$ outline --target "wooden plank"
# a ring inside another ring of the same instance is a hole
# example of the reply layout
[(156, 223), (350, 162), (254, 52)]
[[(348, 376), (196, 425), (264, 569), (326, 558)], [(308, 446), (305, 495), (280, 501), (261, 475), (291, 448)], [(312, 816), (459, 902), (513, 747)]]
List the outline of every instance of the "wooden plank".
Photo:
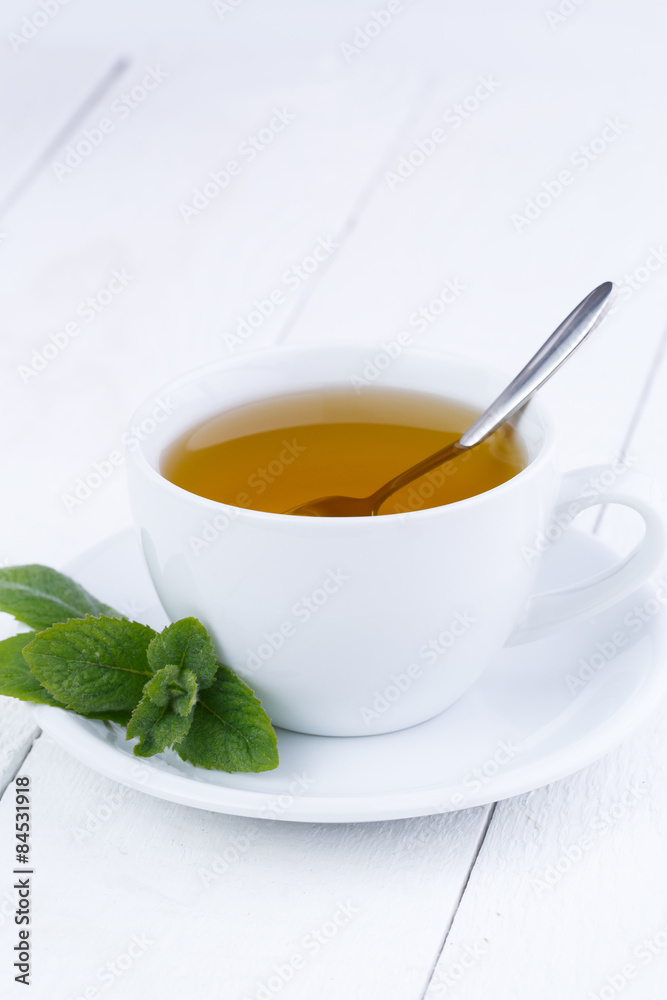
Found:
[[(62, 997), (79, 997), (94, 986), (105, 996), (103, 977), (106, 963), (121, 965), (134, 935), (151, 941), (117, 978), (125, 1000), (138, 1000), (157, 986), (186, 981), (201, 995), (211, 995), (223, 985), (228, 996), (254, 998), (278, 976), (291, 980), (284, 994), (296, 999), (381, 996), (399, 1000), (421, 996), (426, 974), (438, 952), (444, 930), (454, 912), (489, 811), (483, 808), (422, 820), (335, 826), (258, 821), (200, 812), (128, 791), (77, 763), (44, 736), (35, 745), (20, 771), (31, 778), (34, 885), (34, 994), (45, 998), (55, 982)], [(12, 876), (8, 869), (13, 847), (13, 790), (9, 789), (0, 805), (0, 900), (11, 896)], [(4, 997), (22, 996), (5, 961), (0, 973)], [(0, 926), (0, 950), (8, 955), (16, 932), (8, 920)]]
[[(257, 824), (266, 834), (255, 855), (251, 821), (212, 817), (137, 796), (112, 809), (114, 789), (41, 739), (27, 760), (38, 783), (36, 826), (44, 908), (40, 923), (42, 992), (56, 982), (77, 993), (96, 982), (96, 971), (125, 952), (133, 934), (152, 933), (155, 942), (122, 976), (122, 992), (129, 1000), (166, 979), (209, 988), (227, 980), (251, 992), (301, 949), (304, 936), (333, 918), (345, 892), (361, 911), (290, 982), (292, 996), (418, 996), (435, 959), (484, 827), (485, 811), (434, 820), (328, 830)], [(654, 129), (661, 96), (641, 94), (631, 63), (614, 66), (617, 90), (590, 84), (591, 52), (610, 69), (614, 49), (604, 23), (584, 9), (576, 14), (579, 31), (557, 36), (546, 48), (556, 83), (535, 87), (531, 104), (520, 72), (508, 77), (509, 100), (502, 113), (471, 119), (469, 135), (445, 172), (432, 160), (411, 178), (399, 209), (378, 194), (377, 208), (362, 219), (348, 254), (340, 255), (294, 328), (295, 339), (383, 338), (456, 273), (469, 282), (471, 295), (433, 325), (424, 342), (458, 347), (509, 366), (518, 364), (543, 313), (538, 281), (549, 271), (555, 286), (552, 325), (560, 319), (594, 260), (618, 273), (641, 265), (664, 223), (644, 189), (629, 191), (622, 178), (641, 167), (637, 150), (644, 142), (658, 171), (663, 151)], [(12, 522), (24, 526), (9, 546), (24, 561), (27, 551), (58, 559), (113, 529), (126, 515), (114, 480), (69, 525), (56, 511), (64, 485), (110, 451), (122, 425), (116, 414), (173, 367), (210, 357), (210, 334), (248, 310), (247, 289), (263, 296), (287, 265), (271, 248), (284, 248), (284, 230), (297, 234), (289, 245), (296, 255), (322, 222), (345, 218), (359, 179), (352, 164), (338, 214), (321, 207), (323, 186), (294, 152), (257, 162), (263, 179), (239, 192), (244, 210), (208, 208), (196, 239), (183, 240), (175, 223), (179, 202), (227, 149), (202, 143), (200, 132), (213, 119), (184, 95), (198, 92), (195, 85), (161, 104), (162, 127), (155, 149), (138, 116), (104, 169), (94, 163), (54, 208), (49, 187), (34, 199), (34, 220), (49, 218), (43, 255), (29, 268), (38, 229), (26, 218), (28, 237), (18, 253), (11, 316), (29, 317), (14, 360), (21, 359), (90, 289), (75, 287), (77, 273), (104, 281), (109, 265), (136, 264), (145, 290), (95, 328), (108, 339), (56, 386), (40, 374), (40, 403), (19, 397), (18, 413), (37, 413), (49, 436), (37, 447), (32, 429), (27, 440), (41, 480), (26, 476)], [(613, 852), (625, 849), (635, 884), (662, 887), (652, 876), (660, 836), (647, 824), (648, 860), (633, 858), (628, 851), (648, 811), (645, 797), (601, 841), (605, 864), (581, 860), (539, 907), (526, 896), (526, 859), (536, 877), (597, 820), (596, 806), (612, 808), (626, 788), (601, 764), (595, 781), (553, 787), (572, 789), (561, 799), (540, 791), (499, 808), (448, 943), (443, 962), (458, 962), (475, 942), (493, 933), (494, 976), (480, 961), (468, 971), (462, 988), (472, 991), (479, 974), (488, 988), (468, 995), (518, 996), (553, 971), (559, 984), (581, 987), (582, 925), (610, 931), (617, 951), (593, 950), (583, 985), (599, 991), (622, 949), (625, 913), (599, 874), (616, 875)], [(617, 316), (618, 331), (608, 341), (605, 394), (587, 392), (599, 377), (597, 354), (553, 400), (568, 439), (565, 462), (604, 460), (622, 437), (660, 333), (648, 296), (658, 296), (661, 274)], [(634, 150), (612, 168), (613, 150), (529, 232), (531, 243), (511, 243), (510, 215), (597, 126), (601, 109), (624, 111), (625, 92), (636, 110)], [(467, 68), (440, 88), (409, 139), (420, 139), (432, 120), (476, 83)], [(359, 162), (377, 171), (397, 123), (363, 138), (361, 111), (355, 121)], [(204, 893), (199, 871), (244, 835), (253, 844)], [(115, 236), (101, 247), (91, 226), (68, 227), (86, 205), (97, 210), (108, 197), (108, 214), (96, 217)], [(319, 92), (307, 121), (314, 140), (298, 151), (316, 149), (327, 129), (322, 110), (336, 107)], [(325, 149), (342, 174), (348, 135), (341, 109), (334, 143)], [(167, 125), (176, 111), (195, 115), (193, 133), (169, 143)], [(87, 942), (81, 979), (71, 979), (72, 939)], [(79, 844), (73, 831), (83, 827), (104, 806), (112, 815)], [(650, 923), (654, 915), (629, 887), (619, 900)], [(571, 249), (571, 232), (600, 225), (609, 204), (608, 227)], [(611, 411), (608, 384), (623, 375), (626, 392)], [(518, 886), (533, 923), (524, 922), (510, 904)], [(146, 165), (127, 185), (123, 173), (139, 151)], [(479, 73), (497, 68), (489, 54), (496, 37), (486, 40)], [(2, 837), (9, 837), (10, 799), (0, 806)], [(645, 758), (629, 756), (622, 769), (629, 781)], [(297, 199), (292, 212), (275, 206), (276, 191)], [(131, 353), (143, 371), (127, 376), (120, 363)], [(51, 297), (38, 320), (32, 310), (44, 288)], [(98, 932), (89, 925), (92, 899), (103, 914)], [(530, 158), (525, 146), (505, 139), (531, 131)], [(299, 228), (295, 222), (314, 207), (314, 226)], [(152, 176), (160, 189), (136, 207)], [(495, 898), (504, 917), (501, 934), (492, 921)], [(650, 218), (657, 232), (634, 228), (636, 218)], [(199, 142), (190, 161), (176, 147)], [(579, 45), (586, 51), (587, 68), (577, 74)], [(84, 379), (102, 366), (105, 374), (87, 388)], [(562, 62), (576, 69), (563, 90)], [(296, 169), (292, 187), (272, 186)], [(512, 58), (530, 32), (509, 43)], [(225, 131), (235, 149), (237, 118)], [(555, 970), (553, 934), (563, 949)], [(194, 327), (191, 340), (182, 342), (186, 321)], [(430, 59), (442, 37), (423, 47)], [(466, 49), (454, 31), (449, 48)], [(355, 289), (343, 310), (341, 289)], [(73, 875), (89, 896), (72, 891)], [(605, 799), (595, 802), (601, 784), (609, 786)], [(226, 267), (225, 283), (208, 292)], [(535, 128), (546, 105), (551, 118)], [(34, 501), (46, 478), (48, 493)], [(587, 890), (593, 905), (581, 911)]]
[[(35, 790), (35, 861), (43, 875), (43, 915), (34, 929), (42, 941), (44, 962), (36, 975), (37, 990), (56, 980), (75, 995), (100, 982), (96, 974), (129, 945), (127, 906), (133, 912), (131, 933), (151, 933), (158, 943), (123, 978), (123, 996), (144, 995), (148, 982), (188, 979), (211, 990), (221, 979), (253, 992), (296, 954), (303, 953), (305, 968), (290, 988), (294, 996), (354, 994), (382, 982), (385, 996), (419, 995), (455, 907), (486, 821), (486, 810), (422, 821), (325, 830), (301, 825), (271, 825), (199, 813), (194, 830), (192, 812), (139, 796), (116, 809), (118, 791), (41, 738), (22, 769), (33, 778)], [(347, 223), (349, 212), (409, 108), (413, 94), (367, 72), (349, 83), (310, 87), (302, 134), (282, 164), (265, 155), (262, 177), (239, 192), (240, 200), (227, 206), (223, 231), (212, 207), (186, 249), (192, 260), (216, 260), (230, 269), (226, 283), (199, 297), (200, 276), (195, 274), (179, 290), (181, 312), (194, 299), (201, 315), (249, 282), (239, 267), (252, 262), (253, 274), (265, 274), (264, 282), (278, 282), (285, 267), (300, 260), (315, 238)], [(117, 218), (118, 202), (126, 206), (124, 239), (136, 249), (132, 227), (137, 177), (128, 189), (91, 160), (88, 181), (55, 201), (53, 179), (46, 177), (31, 195), (31, 219), (46, 213), (51, 222), (31, 267), (21, 267), (21, 256), (36, 252), (30, 219), (13, 278), (15, 310), (27, 306), (30, 293), (22, 274), (39, 283), (57, 257), (70, 252), (59, 236), (61, 221), (82, 211), (82, 189), (97, 207), (101, 185), (110, 186), (109, 215)], [(147, 364), (132, 371), (132, 393), (146, 375), (154, 385), (161, 358), (155, 347), (165, 332), (152, 312), (173, 313), (174, 302), (163, 302), (165, 281), (176, 287), (170, 276), (182, 277), (182, 252), (168, 257), (161, 251), (138, 302), (113, 320), (139, 324), (142, 340), (125, 330), (125, 341), (142, 344)], [(180, 194), (198, 180), (206, 157), (179, 137), (184, 159), (154, 147), (173, 140), (165, 109), (152, 139), (154, 156), (176, 166), (148, 210), (159, 214), (168, 206), (173, 214), (166, 226), (177, 249), (184, 241), (177, 212)], [(71, 553), (73, 537), (84, 543), (83, 518), (54, 540), (54, 516), (43, 497), (28, 539), (15, 540), (23, 562), (31, 546), (45, 562), (56, 545)], [(77, 428), (77, 453), (89, 430), (77, 418), (82, 399), (81, 375), (103, 360), (106, 373), (126, 392), (120, 373), (110, 374), (117, 360), (102, 349), (83, 350), (71, 376), (78, 388), (69, 417)], [(203, 895), (201, 870), (216, 866), (216, 854), (235, 849), (233, 839), (252, 844), (232, 870), (233, 880), (217, 878)], [(92, 886), (105, 914), (101, 928), (90, 927), (88, 903), (64, 888), (76, 867), (78, 884)], [(349, 929), (320, 952), (309, 933), (328, 934), (330, 924), (345, 906), (360, 910)], [(120, 476), (106, 491), (107, 512), (90, 502), (90, 524), (108, 531), (118, 510)], [(90, 962), (71, 977), (71, 936), (60, 933), (69, 919), (86, 938)], [(52, 414), (51, 393), (63, 400), (62, 381), (44, 373), (32, 403)], [(374, 939), (376, 957), (363, 973), (347, 958), (360, 936)], [(22, 346), (54, 312), (54, 298), (26, 315)], [(173, 327), (171, 363), (182, 367), (184, 349), (191, 365), (197, 348)], [(223, 962), (218, 969), (185, 953), (200, 946), (205, 934), (217, 956), (223, 940)], [(87, 260), (87, 274), (102, 280), (112, 254), (92, 255), (76, 234)], [(267, 210), (277, 228), (289, 221), (288, 237), (264, 250)], [(210, 140), (209, 118), (194, 104), (193, 141)], [(61, 304), (73, 294), (72, 262), (60, 270), (66, 288), (50, 284)], [(164, 239), (165, 222), (142, 244), (142, 260), (147, 261)], [(275, 194), (286, 180), (297, 202), (286, 211), (276, 205)], [(395, 894), (409, 896), (404, 927), (396, 924), (392, 904)], [(245, 107), (236, 97), (229, 131), (236, 143)], [(321, 179), (313, 169), (314, 158), (328, 170), (327, 203), (321, 204)], [(113, 157), (136, 156), (137, 129)], [(159, 915), (164, 871), (171, 871), (167, 911)], [(5, 795), (2, 829), (10, 840), (11, 796)], [(101, 394), (98, 382), (85, 403), (94, 412)], [(118, 858), (134, 857), (129, 867), (118, 882)], [(369, 105), (361, 108), (355, 98), (361, 79)], [(154, 843), (148, 855), (135, 850), (136, 843)], [(22, 501), (33, 495), (31, 484), (24, 479)], [(225, 306), (235, 318), (246, 303)], [(66, 306), (59, 306), (58, 323), (67, 319)], [(294, 247), (293, 261), (283, 256), (286, 245)], [(210, 332), (199, 343), (209, 353)], [(387, 855), (395, 867), (387, 880)], [(23, 517), (16, 522), (32, 523), (24, 506)], [(180, 100), (172, 91), (166, 107)], [(100, 426), (99, 410), (89, 425)], [(202, 73), (191, 84), (202, 87)], [(119, 839), (106, 840), (114, 828)]]
[[(305, 281), (295, 289), (284, 284), (282, 275), (344, 226), (350, 211), (409, 111), (417, 91), (386, 74), (365, 73), (354, 81), (324, 78), (307, 86), (293, 85), (275, 94), (222, 94), (220, 64), (169, 69), (170, 77), (71, 175), (59, 182), (51, 172), (36, 182), (28, 202), (10, 215), (17, 231), (2, 279), (8, 360), (0, 379), (5, 400), (16, 416), (14, 440), (5, 453), (5, 468), (19, 486), (3, 499), (6, 522), (22, 526), (3, 542), (6, 560), (60, 563), (75, 550), (85, 548), (130, 521), (122, 469), (117, 469), (82, 503), (67, 509), (62, 498), (120, 448), (130, 414), (149, 390), (177, 373), (229, 353), (221, 337), (274, 288), (285, 289), (284, 316), (297, 306)], [(255, 162), (247, 163), (230, 198), (214, 201), (188, 227), (178, 209), (232, 155), (246, 136), (265, 126), (278, 106), (293, 109), (297, 118)], [(80, 315), (86, 298), (104, 290), (115, 270), (132, 276), (123, 292), (89, 322)], [(35, 357), (54, 335), (64, 346), (45, 364)], [(81, 333), (68, 339), (61, 332), (74, 321)], [(178, 134), (173, 131), (173, 114), (181, 113), (183, 124)], [(366, 104), (357, 101), (360, 83), (366, 87)], [(29, 447), (33, 458), (29, 465), (22, 458)], [(40, 371), (24, 374), (34, 363)]]
[[(659, 996), (664, 982), (664, 952), (667, 945), (667, 916), (663, 902), (667, 886), (664, 859), (664, 828), (667, 811), (663, 763), (666, 755), (667, 708), (663, 703), (645, 726), (611, 755), (567, 780), (499, 804), (425, 998), (452, 995), (471, 1000), (491, 994), (521, 1000), (538, 994), (545, 1000), (576, 994), (596, 998)], [(643, 475), (630, 491), (667, 511), (667, 461), (664, 448), (667, 380), (664, 334), (654, 355), (644, 362), (644, 381), (626, 434), (617, 442)], [(614, 507), (608, 507), (600, 524), (599, 537), (621, 550), (630, 548), (642, 531)], [(659, 301), (654, 301), (650, 312), (648, 292), (641, 302), (656, 333), (663, 325)], [(657, 591), (665, 577), (664, 566), (654, 577)]]
[(0, 797), (4, 792), (7, 786), (26, 757), (40, 731), (34, 721), (31, 708), (27, 704), (0, 695)]
[[(93, 112), (108, 90), (125, 72), (128, 63), (110, 50), (104, 53), (83, 49), (75, 54), (52, 49), (44, 53), (29, 45), (25, 39), (26, 53), (19, 47), (16, 60), (5, 59), (0, 65), (0, 91), (14, 97), (0, 105), (0, 132), (3, 138), (3, 168), (0, 177), (0, 217), (4, 217), (24, 194), (43, 169), (48, 169), (55, 154), (61, 146), (65, 146), (76, 129), (84, 125), (87, 116)], [(24, 37), (14, 31), (9, 31), (7, 38)], [(12, 227), (10, 223), (5, 239), (10, 239)], [(30, 116), (25, 115), (26, 106), (31, 108)]]
[[(594, 338), (543, 391), (562, 429), (561, 461), (564, 467), (610, 460), (629, 423), (662, 332), (661, 306), (667, 274), (661, 240), (667, 228), (667, 209), (656, 202), (653, 172), (645, 183), (628, 185), (627, 178), (645, 176), (646, 164), (665, 162), (665, 135), (653, 126), (663, 95), (646, 87), (646, 74), (623, 68), (623, 98), (619, 93), (618, 65), (604, 45), (595, 45), (589, 56), (595, 68), (595, 86), (590, 85), (591, 64), (573, 63), (566, 79), (548, 72), (536, 79), (530, 97), (525, 92), (526, 68), (505, 63), (494, 71), (498, 86), (458, 128), (448, 123), (447, 113), (468, 96), (473, 107), (477, 78), (489, 76), (487, 63), (438, 84), (402, 151), (385, 169), (387, 174), (343, 253), (339, 253), (290, 334), (290, 342), (380, 342), (408, 329), (416, 345), (454, 351), (498, 366), (513, 374), (583, 295), (601, 280), (611, 277), (624, 287), (618, 309)], [(518, 233), (512, 219), (566, 167), (573, 182)], [(565, 33), (547, 47), (548, 66), (559, 56), (564, 60), (599, 31), (612, 30), (587, 17), (576, 34)], [(596, 161), (587, 160), (579, 149), (592, 143), (614, 115), (621, 124)], [(429, 306), (447, 281), (466, 287), (435, 315)], [(432, 313), (423, 332), (409, 318), (421, 307)], [(428, 137), (438, 127), (447, 135), (439, 146)], [(408, 176), (396, 183), (401, 162)]]
[[(302, 952), (305, 966), (290, 988), (293, 996), (354, 994), (381, 981), (386, 997), (418, 995), (439, 948), (444, 926), (451, 919), (486, 819), (487, 810), (409, 823), (336, 828), (335, 840), (327, 830), (292, 824), (281, 826), (203, 814), (206, 836), (196, 839), (184, 864), (182, 841), (175, 861), (170, 848), (153, 837), (155, 867), (147, 873), (145, 857), (118, 895), (117, 855), (128, 849), (117, 842), (100, 854), (107, 826), (94, 831), (97, 848), (86, 863), (86, 836), (77, 832), (116, 804), (113, 788), (41, 739), (24, 766), (34, 776), (36, 801), (43, 800), (35, 815), (35, 827), (50, 831), (36, 840), (35, 853), (45, 874), (44, 899), (48, 900), (42, 935), (49, 957), (40, 972), (41, 982), (61, 981), (75, 993), (95, 984), (98, 970), (124, 952), (127, 900), (139, 915), (132, 931), (141, 934), (147, 920), (159, 946), (124, 977), (124, 995), (137, 997), (156, 976), (182, 977), (185, 967), (195, 983), (211, 989), (219, 977), (251, 992), (274, 974), (274, 969)], [(119, 941), (110, 951), (98, 931), (93, 931), (78, 895), (71, 899), (71, 915), (82, 934), (90, 934), (90, 962), (80, 980), (67, 979), (72, 951), (58, 930), (71, 918), (67, 903), (63, 909), (62, 875), (70, 866), (83, 864), (86, 880), (104, 900), (108, 933)], [(189, 962), (172, 924), (155, 915), (156, 889), (165, 867), (173, 871), (176, 864), (170, 897), (182, 895), (182, 918), (194, 947), (207, 927), (213, 949), (226, 939), (222, 968), (214, 971), (208, 963), (198, 970)], [(109, 831), (116, 819), (125, 845), (135, 836), (146, 843), (147, 830), (135, 827), (135, 805), (151, 828), (190, 830), (191, 812), (138, 796), (136, 804), (122, 797), (122, 812), (108, 821)], [(233, 836), (241, 844), (246, 836), (253, 845), (234, 868), (235, 882), (217, 878), (201, 904), (203, 874), (216, 864), (215, 853), (233, 849)], [(341, 906), (359, 910), (358, 924), (349, 926), (355, 935), (328, 942), (320, 960), (318, 943), (307, 935), (329, 932), (329, 920), (335, 920)], [(357, 936), (373, 936), (376, 957), (362, 973), (346, 959)], [(391, 904), (396, 892), (410, 897), (404, 926), (396, 925)], [(386, 871), (386, 851), (397, 860), (389, 883)], [(308, 858), (310, 875), (302, 876), (303, 854)], [(77, 815), (61, 812), (64, 797)], [(59, 817), (56, 831), (48, 819), (57, 809)], [(53, 783), (57, 773), (63, 783), (59, 794)], [(192, 922), (193, 899), (201, 916)], [(90, 785), (100, 789), (98, 807)], [(142, 891), (130, 888), (135, 878), (139, 879)], [(123, 905), (110, 905), (110, 900), (124, 898)], [(224, 895), (214, 893), (219, 881)]]
[[(32, 709), (30, 705), (5, 696), (0, 696), (0, 798), (4, 793), (8, 783), (12, 781), (17, 770), (29, 752), (40, 731), (34, 720)], [(13, 635), (18, 631), (27, 631), (27, 627), (17, 625), (13, 616), (0, 612), (0, 640)]]
[[(667, 467), (663, 441), (667, 412), (664, 400), (665, 386), (667, 382), (667, 333), (664, 333), (655, 355), (649, 363), (646, 378), (634, 416), (622, 445), (621, 451), (633, 473), (633, 477), (625, 477), (619, 482), (619, 486), (630, 489), (632, 495), (657, 507), (667, 520)], [(617, 505), (605, 505), (601, 510), (595, 528), (600, 538), (620, 552), (629, 552), (643, 537), (642, 519), (635, 515), (629, 517), (626, 510)]]
[(638, 954), (642, 944), (664, 930), (667, 919), (664, 902), (667, 880), (664, 864), (664, 818), (667, 808), (664, 790), (665, 712), (613, 754), (567, 780), (499, 804), (426, 997), (455, 995), (463, 1000), (491, 995), (519, 1000), (536, 995), (551, 1000), (568, 995), (597, 996), (628, 962), (634, 965), (637, 977), (622, 992), (629, 997), (657, 996), (665, 975), (658, 948), (651, 960)]

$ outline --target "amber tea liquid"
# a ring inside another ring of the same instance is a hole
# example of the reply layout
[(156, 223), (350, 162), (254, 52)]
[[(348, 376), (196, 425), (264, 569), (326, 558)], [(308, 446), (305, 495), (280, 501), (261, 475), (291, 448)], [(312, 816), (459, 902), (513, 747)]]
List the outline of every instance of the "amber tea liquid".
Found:
[[(370, 388), (359, 394), (352, 389), (339, 388), (304, 392), (250, 403), (215, 415), (186, 432), (162, 454), (161, 475), (188, 492), (236, 506), (281, 513), (300, 504), (326, 495), (368, 496), (399, 473), (458, 438), (481, 412), (465, 405), (428, 394), (402, 390)], [(506, 424), (473, 450), (426, 474), (388, 499), (378, 513), (382, 515), (439, 506), (487, 491), (514, 477), (527, 464), (524, 448), (515, 430)]]

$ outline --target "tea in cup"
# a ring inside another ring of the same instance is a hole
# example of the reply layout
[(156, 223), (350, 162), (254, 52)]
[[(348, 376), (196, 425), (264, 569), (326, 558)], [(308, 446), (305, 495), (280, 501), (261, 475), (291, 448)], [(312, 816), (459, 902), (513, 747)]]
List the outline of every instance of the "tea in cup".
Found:
[[(503, 645), (538, 638), (614, 604), (636, 588), (658, 564), (665, 546), (661, 519), (651, 506), (616, 488), (594, 496), (585, 487), (597, 470), (585, 468), (561, 477), (554, 464), (555, 427), (541, 400), (534, 399), (494, 437), (389, 498), (376, 517), (311, 517), (283, 513), (297, 504), (330, 493), (361, 496), (458, 436), (505, 386), (508, 378), (481, 364), (438, 353), (406, 348), (371, 387), (359, 389), (359, 375), (374, 348), (317, 346), (276, 348), (237, 356), (184, 376), (151, 396), (132, 419), (135, 426), (148, 419), (159, 398), (169, 400), (171, 415), (129, 449), (128, 479), (134, 516), (150, 575), (170, 618), (197, 617), (213, 636), (219, 658), (246, 680), (278, 727), (324, 736), (372, 735), (403, 729), (438, 715), (469, 689)], [(553, 524), (568, 525), (582, 510), (600, 503), (621, 503), (640, 512), (647, 530), (635, 553), (595, 578), (549, 594), (533, 594), (537, 560), (528, 555)]]

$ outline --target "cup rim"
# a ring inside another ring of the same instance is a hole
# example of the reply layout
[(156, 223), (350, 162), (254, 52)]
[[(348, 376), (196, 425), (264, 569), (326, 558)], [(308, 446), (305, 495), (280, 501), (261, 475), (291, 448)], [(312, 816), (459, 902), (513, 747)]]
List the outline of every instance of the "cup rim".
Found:
[[(176, 485), (161, 474), (147, 458), (140, 439), (132, 446), (125, 444), (126, 454), (141, 472), (172, 495), (191, 499), (213, 511), (234, 510), (236, 520), (241, 517), (278, 524), (287, 524), (285, 519), (298, 517), (305, 530), (318, 530), (317, 526), (339, 524), (358, 527), (362, 523), (385, 523), (393, 525), (408, 518), (412, 521), (446, 514), (477, 504), (487, 502), (489, 498), (514, 488), (516, 483), (529, 477), (552, 456), (555, 448), (555, 434), (553, 417), (544, 402), (533, 397), (526, 405), (527, 410), (535, 413), (543, 428), (543, 439), (536, 454), (521, 471), (504, 482), (481, 493), (445, 504), (427, 508), (377, 516), (309, 517), (246, 508), (201, 496)], [(367, 360), (370, 352), (378, 353), (382, 346), (377, 343), (337, 344), (277, 345), (251, 351), (232, 357), (221, 359), (188, 371), (153, 390), (134, 411), (130, 419), (130, 428), (141, 420), (144, 412), (152, 406), (159, 397), (176, 391), (189, 383), (222, 370), (242, 367), (244, 363), (260, 358), (331, 353), (363, 355), (363, 360)], [(448, 351), (429, 350), (409, 345), (400, 354), (438, 362), (448, 361), (469, 368), (476, 368), (508, 385), (513, 376), (502, 370), (472, 357)]]

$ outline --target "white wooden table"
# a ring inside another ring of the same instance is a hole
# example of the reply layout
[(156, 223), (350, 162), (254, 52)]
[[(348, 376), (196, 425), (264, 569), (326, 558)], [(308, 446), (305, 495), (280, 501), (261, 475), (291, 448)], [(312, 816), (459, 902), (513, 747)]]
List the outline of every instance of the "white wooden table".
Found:
[[(75, 0), (64, 6), (7, 0), (2, 7), (0, 232), (3, 430), (0, 562), (60, 565), (130, 523), (122, 466), (84, 502), (68, 510), (62, 498), (117, 447), (134, 407), (158, 384), (198, 364), (275, 342), (382, 342), (405, 329), (410, 315), (450, 281), (460, 292), (413, 342), (486, 360), (513, 372), (575, 303), (598, 282), (612, 277), (622, 285), (619, 307), (601, 332), (543, 392), (560, 424), (563, 469), (630, 453), (653, 499), (662, 502), (667, 481), (664, 432), (667, 371), (662, 354), (667, 295), (665, 10), (654, 0), (562, 3), (479, 1), (465, 7), (425, 0), (386, 3), (244, 0), (186, 3)], [(34, 945), (32, 996), (36, 1000), (198, 996), (415, 1000), (445, 996), (477, 999), (663, 998), (667, 979), (667, 716), (664, 709), (613, 754), (567, 780), (488, 807), (418, 820), (334, 826), (258, 821), (192, 810), (123, 789), (76, 762), (36, 728), (27, 705), (1, 700), (0, 929), (0, 996), (26, 995), (13, 980), (13, 776), (30, 774), (33, 789)], [(227, 335), (292, 272), (284, 303), (239, 347)], [(611, 510), (590, 527), (619, 549), (630, 544), (636, 526)], [(114, 271), (125, 272), (125, 288), (91, 315), (80, 304), (107, 287)], [(321, 239), (337, 245), (315, 272), (296, 270)], [(559, 864), (566, 870), (547, 891), (535, 886)], [(594, 844), (570, 865), (563, 862), (589, 834)], [(365, 30), (374, 10), (390, 12), (390, 22)], [(255, 156), (240, 146), (256, 134)]]

